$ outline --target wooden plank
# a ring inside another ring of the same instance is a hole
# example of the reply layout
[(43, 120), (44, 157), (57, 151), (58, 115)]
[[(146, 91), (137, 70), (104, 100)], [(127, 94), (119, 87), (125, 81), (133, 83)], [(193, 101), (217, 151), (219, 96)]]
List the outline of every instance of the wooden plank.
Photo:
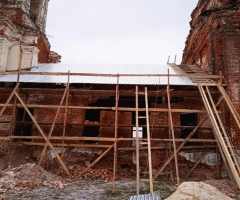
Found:
[(44, 133), (41, 128), (38, 124), (36, 120), (35, 119), (32, 114), (26, 106), (19, 95), (15, 92), (15, 94), (18, 99), (25, 109), (32, 120), (32, 122), (33, 120), (37, 128), (41, 134), (42, 136), (48, 144), (54, 153), (61, 164), (63, 168), (68, 175), (70, 175), (70, 173), (65, 165), (58, 154), (53, 146), (50, 142), (49, 140)]
[[(69, 147), (86, 148), (109, 148), (110, 145), (89, 144), (73, 144), (75, 143), (67, 144), (65, 142), (64, 147)], [(23, 142), (13, 143), (12, 142), (13, 147), (14, 145), (21, 146), (25, 145), (28, 146), (43, 146), (46, 144), (42, 142), (25, 142), (21, 141)], [(182, 149), (204, 149), (208, 147), (210, 148), (214, 148), (214, 149), (218, 146), (216, 145), (204, 145), (199, 146), (183, 146)], [(136, 147), (120, 147), (116, 150), (121, 151), (136, 151)], [(165, 150), (166, 148), (166, 146), (151, 146), (151, 149), (154, 150)], [(62, 143), (53, 143), (51, 144), (55, 147), (61, 147)], [(146, 146), (141, 146), (140, 145), (139, 150), (148, 150), (148, 147)]]
[(235, 152), (232, 147), (233, 145), (230, 141), (223, 124), (221, 119), (218, 113), (217, 114), (217, 109), (214, 103), (211, 95), (209, 91), (208, 87), (206, 87), (207, 93), (209, 97), (209, 99), (212, 105), (213, 110), (215, 114), (215, 116), (216, 116), (219, 123), (218, 123), (220, 126), (224, 137), (222, 138), (224, 138), (224, 142), (227, 143), (228, 148), (230, 151), (231, 158), (232, 158), (234, 162), (234, 166), (235, 165), (238, 172), (239, 173), (240, 173), (240, 169), (237, 157), (236, 156)]
[(148, 102), (147, 87), (145, 87), (145, 99), (146, 115), (147, 131), (147, 135), (148, 151), (148, 156), (149, 170), (149, 174), (150, 188), (150, 192), (153, 193), (153, 179), (152, 168), (152, 164), (151, 147), (150, 132), (149, 117), (148, 106)]
[(113, 139), (115, 139), (114, 146), (114, 161), (113, 166), (114, 164), (113, 169), (113, 180), (112, 189), (112, 193), (115, 193), (115, 183), (117, 172), (117, 145), (118, 129), (118, 111), (119, 95), (119, 77), (117, 77), (116, 93), (115, 102), (115, 108), (116, 106), (115, 115), (115, 129), (114, 134), (115, 138)]
[(230, 154), (229, 153), (223, 138), (222, 137), (221, 132), (218, 126), (218, 124), (215, 118), (212, 110), (202, 86), (199, 83), (199, 89), (202, 95), (203, 99), (205, 99), (205, 106), (207, 110), (209, 113), (210, 118), (213, 126), (213, 131), (214, 129), (216, 140), (217, 138), (219, 142), (225, 156), (227, 161), (226, 165), (229, 165), (229, 167), (238, 186), (240, 189), (240, 181), (239, 174), (238, 174), (234, 165)]
[(114, 147), (115, 143), (113, 145), (109, 146), (109, 148), (104, 152), (93, 162), (85, 169), (76, 177), (76, 179), (80, 177), (84, 174), (93, 166), (104, 156)]
[[(116, 108), (114, 107), (102, 107), (84, 106), (68, 106), (69, 109), (88, 109), (105, 110), (116, 110)], [(206, 113), (206, 111), (205, 110), (189, 109), (172, 109), (172, 112), (189, 113), (189, 112), (194, 113)], [(47, 105), (29, 104), (24, 104), (29, 108), (53, 108), (57, 109), (58, 107), (58, 105)], [(169, 109), (161, 108), (149, 108), (149, 111), (152, 112), (158, 111), (161, 112), (167, 112), (168, 110)], [(134, 111), (135, 113), (136, 108), (132, 108), (120, 107), (117, 109), (120, 111)], [(144, 108), (139, 108), (139, 111), (146, 111), (146, 109)], [(22, 105), (21, 104), (17, 104), (17, 107), (22, 107)], [(9, 104), (9, 108), (11, 105), (11, 107), (15, 106), (13, 104)], [(0, 106), (4, 106), (6, 104), (0, 104)], [(66, 106), (61, 106), (62, 109), (66, 108), (64, 107)], [(223, 112), (219, 111), (217, 112), (221, 113)]]
[[(115, 125), (113, 124), (102, 123), (96, 124), (89, 124), (71, 123), (67, 123), (67, 126), (99, 126), (112, 127)], [(183, 126), (173, 125), (174, 129), (192, 129), (196, 127), (194, 126)], [(27, 122), (19, 121), (15, 121), (14, 123), (19, 125), (34, 124), (33, 122)], [(152, 128), (167, 128), (170, 126), (168, 125), (151, 125)], [(118, 127), (136, 127), (136, 125), (134, 124), (128, 125), (130, 124), (118, 124)], [(50, 125), (53, 123), (47, 122), (38, 122), (39, 125)], [(201, 127), (198, 129), (207, 129), (212, 130), (212, 127), (210, 127), (204, 126), (206, 127)], [(11, 121), (9, 120), (7, 121), (0, 121), (0, 123), (11, 123)], [(62, 125), (62, 122), (57, 122), (56, 125)], [(141, 125), (141, 127), (146, 127), (146, 125)]]
[[(65, 137), (59, 136), (51, 136), (49, 140), (69, 140), (76, 141), (74, 140), (81, 141), (89, 141), (87, 140), (96, 141), (115, 141), (115, 138), (101, 137), (84, 137), (66, 136)], [(42, 136), (0, 136), (0, 140), (10, 140), (11, 138), (14, 139), (43, 139)], [(216, 140), (214, 139), (189, 139), (188, 143), (189, 142), (200, 142), (209, 143), (216, 142)], [(154, 138), (150, 138), (151, 141), (170, 142), (174, 141), (171, 139), (164, 139)], [(132, 141), (137, 140), (134, 138), (117, 138), (117, 141)], [(186, 139), (179, 138), (175, 138), (175, 142), (182, 142)], [(145, 138), (139, 138), (140, 141), (144, 141), (147, 139)]]
[[(70, 73), (70, 76), (86, 76), (109, 77), (133, 77), (133, 76), (137, 77), (141, 77), (145, 76), (150, 77), (166, 77), (169, 75), (165, 74), (109, 74), (91, 73)], [(191, 74), (171, 74), (168, 76), (173, 77), (181, 77), (198, 78), (202, 79), (209, 78), (218, 79), (221, 77), (218, 75), (200, 74), (201, 75)], [(25, 74), (32, 75), (37, 75), (60, 76), (68, 76), (68, 73), (64, 72), (36, 72), (22, 71), (21, 70), (20, 75), (27, 75)], [(17, 72), (0, 72), (0, 75), (5, 75), (9, 74), (14, 75), (12, 74), (17, 74)]]
[[(111, 96), (115, 95), (115, 90), (99, 90), (81, 89), (71, 88), (71, 93), (76, 94), (82, 94), (100, 96)], [(27, 92), (32, 94), (36, 94), (40, 93), (44, 94), (45, 93), (52, 93), (56, 94), (65, 92), (64, 91), (64, 89), (60, 88), (53, 88), (55, 89), (49, 88), (19, 88), (19, 93), (23, 93), (25, 94)], [(177, 91), (175, 90), (171, 92), (171, 96), (174, 97), (200, 97), (200, 95), (199, 91)], [(156, 97), (156, 95), (159, 97), (166, 97), (167, 95), (166, 91), (162, 91), (158, 89), (154, 90), (148, 91), (148, 96), (151, 97)], [(124, 96), (135, 96), (135, 90), (129, 89), (125, 90), (119, 90), (119, 95)], [(4, 88), (0, 88), (0, 93), (7, 93), (7, 92), (11, 93), (13, 89)], [(211, 90), (211, 94), (214, 95), (219, 95), (221, 91), (217, 90)], [(144, 91), (139, 91), (140, 93), (144, 93)], [(194, 89), (197, 86), (193, 86)], [(141, 96), (141, 94), (138, 95)]]
[(138, 86), (136, 86), (135, 103), (136, 109), (136, 114), (135, 118), (136, 122), (135, 121), (136, 125), (136, 139), (135, 137), (136, 141), (136, 191), (137, 195), (139, 195), (140, 189), (140, 172), (139, 168), (140, 170), (139, 157), (139, 129), (138, 131), (139, 127), (139, 122), (138, 118), (139, 120), (138, 105)]
[[(69, 95), (69, 91), (70, 93), (69, 89), (70, 73), (70, 71), (68, 71), (68, 76), (67, 85), (66, 87), (67, 91), (65, 103), (64, 115), (63, 130), (62, 136), (65, 137), (66, 130), (67, 118), (68, 107)], [(64, 139), (62, 139), (61, 155), (61, 159), (63, 158), (63, 154), (64, 154), (63, 150), (64, 146)], [(60, 166), (59, 164), (59, 170), (58, 170), (60, 173)]]
[(175, 136), (173, 126), (172, 116), (171, 109), (170, 98), (170, 94), (169, 89), (170, 91), (169, 84), (167, 87), (168, 103), (168, 111), (169, 117), (170, 127), (172, 139), (174, 152), (175, 166), (177, 179), (177, 183), (179, 186), (180, 182), (179, 175), (178, 165), (177, 154), (176, 149)]

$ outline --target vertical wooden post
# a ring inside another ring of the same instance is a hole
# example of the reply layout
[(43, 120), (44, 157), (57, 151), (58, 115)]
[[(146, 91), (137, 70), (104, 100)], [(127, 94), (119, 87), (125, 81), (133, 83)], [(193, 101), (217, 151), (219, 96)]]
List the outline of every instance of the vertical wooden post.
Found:
[[(16, 108), (17, 100), (16, 96), (12, 97), (14, 98), (14, 105), (12, 115), (11, 121), (10, 132), (9, 137), (10, 135), (10, 140), (8, 141), (8, 145), (7, 152), (6, 161), (4, 166), (4, 170), (6, 166), (7, 167), (9, 160), (10, 162), (11, 157), (13, 154), (16, 148), (16, 146), (12, 152), (12, 154), (11, 156), (10, 149), (10, 148), (12, 140), (11, 135), (12, 137), (15, 125)], [(16, 85), (17, 89), (16, 92), (18, 91), (20, 76), (20, 70), (19, 68), (18, 73)]]
[[(68, 71), (68, 77), (67, 84), (66, 88), (67, 86), (67, 91), (65, 103), (64, 117), (63, 132), (63, 137), (65, 137), (66, 130), (67, 116), (68, 109), (69, 93), (69, 86), (70, 82), (69, 84), (70, 78), (70, 71)], [(64, 139), (62, 139), (61, 155), (61, 159), (63, 158), (63, 154), (65, 153), (63, 153), (64, 143)], [(59, 173), (60, 171), (60, 166), (62, 165), (59, 165)]]
[(168, 104), (168, 110), (169, 116), (170, 128), (172, 135), (173, 144), (174, 152), (175, 164), (177, 179), (177, 183), (179, 186), (180, 182), (179, 177), (178, 162), (177, 157), (176, 147), (175, 138), (173, 125), (172, 116), (171, 109), (170, 94), (170, 84), (169, 73), (169, 69), (168, 72), (168, 84), (167, 88)]
[(139, 184), (140, 180), (139, 167), (140, 169), (139, 160), (139, 129), (138, 131), (139, 127), (138, 114), (138, 86), (136, 86), (136, 113), (135, 119), (136, 121), (136, 189), (137, 195), (139, 195), (139, 191), (140, 189)]
[[(53, 130), (55, 126), (56, 121), (61, 109), (61, 107), (63, 103), (64, 99), (66, 96), (66, 94), (68, 90), (67, 86), (62, 97), (58, 108), (54, 119), (53, 123), (51, 127), (47, 138), (49, 142), (49, 140), (52, 134)], [(49, 145), (48, 142), (46, 142), (42, 151), (38, 164), (36, 168), (34, 176), (32, 181), (31, 186), (33, 186), (35, 179), (37, 175), (37, 173), (39, 169), (40, 165), (42, 161), (48, 146)], [(62, 160), (60, 156), (61, 162)]]
[(119, 94), (119, 76), (117, 76), (116, 94), (115, 105), (116, 109), (115, 110), (115, 134), (114, 151), (114, 163), (113, 174), (113, 178), (112, 193), (115, 193), (115, 182), (117, 174), (117, 145), (118, 129), (118, 110)]
[(145, 87), (145, 96), (146, 112), (147, 133), (148, 147), (148, 152), (149, 168), (149, 174), (150, 188), (150, 192), (153, 193), (153, 182), (152, 167), (152, 163), (151, 148), (150, 130), (149, 121), (148, 103), (148, 96), (147, 87)]
[(70, 174), (70, 173), (65, 165), (57, 152), (49, 140), (44, 133), (34, 117), (25, 104), (22, 100), (20, 96), (16, 93), (15, 94), (19, 101), (27, 112), (30, 117), (34, 123), (36, 127), (39, 131), (44, 139), (50, 147), (54, 153), (64, 169), (69, 176)]

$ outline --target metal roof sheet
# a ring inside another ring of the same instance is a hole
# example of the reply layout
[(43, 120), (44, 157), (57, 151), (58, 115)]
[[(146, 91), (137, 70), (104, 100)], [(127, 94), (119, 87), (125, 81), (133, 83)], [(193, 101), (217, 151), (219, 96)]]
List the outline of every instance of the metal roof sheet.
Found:
[[(53, 73), (63, 72), (67, 73), (69, 70), (71, 74), (72, 73), (84, 73), (88, 74), (92, 73), (105, 74), (166, 74), (166, 78), (165, 76), (156, 77), (158, 76), (121, 76), (119, 79), (119, 84), (144, 85), (168, 85), (168, 79), (167, 75), (169, 69), (169, 74), (178, 74), (168, 65), (146, 65), (120, 64), (116, 65), (104, 64), (65, 64), (61, 63), (55, 64), (50, 64), (39, 64), (37, 68), (32, 69), (31, 72), (55, 72)], [(67, 76), (61, 75), (38, 75), (24, 74), (20, 76), (20, 82), (45, 83), (67, 83)], [(70, 76), (70, 83), (79, 83), (102, 84), (117, 84), (117, 77), (88, 76), (80, 75), (82, 76)], [(193, 85), (192, 81), (186, 77), (170, 77), (170, 85)], [(16, 74), (3, 75), (5, 76), (0, 77), (0, 82), (16, 82), (17, 78)]]
[(128, 199), (131, 200), (161, 200), (160, 191), (156, 191), (154, 192), (149, 194), (139, 195), (132, 196)]

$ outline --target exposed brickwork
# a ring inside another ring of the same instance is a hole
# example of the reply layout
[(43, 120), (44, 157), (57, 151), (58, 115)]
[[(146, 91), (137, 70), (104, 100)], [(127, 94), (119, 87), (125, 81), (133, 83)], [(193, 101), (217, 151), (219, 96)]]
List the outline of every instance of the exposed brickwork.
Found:
[[(45, 33), (46, 20), (48, 4), (48, 0), (44, 0), (40, 1), (36, 0), (17, 0), (13, 1), (5, 0), (0, 1), (0, 37), (4, 42), (1, 44), (0, 42), (0, 48), (4, 48), (4, 53), (0, 51), (0, 56), (3, 57), (0, 61), (0, 71), (14, 71), (20, 69), (29, 69), (37, 66), (37, 63), (59, 62), (61, 59), (53, 60), (50, 54), (50, 45), (46, 36)], [(15, 62), (11, 61), (15, 59)]]
[[(240, 1), (234, 1), (224, 0), (220, 1), (206, 0), (201, 0), (192, 13), (191, 29), (187, 39), (182, 61), (183, 64), (195, 64), (211, 74), (219, 74), (222, 70), (229, 95), (237, 110), (240, 112), (240, 97), (239, 92), (240, 86), (239, 82), (240, 64)], [(240, 142), (240, 131), (233, 119), (233, 117), (230, 117), (230, 124), (226, 123), (231, 126), (231, 131), (235, 141), (235, 145), (238, 146)]]

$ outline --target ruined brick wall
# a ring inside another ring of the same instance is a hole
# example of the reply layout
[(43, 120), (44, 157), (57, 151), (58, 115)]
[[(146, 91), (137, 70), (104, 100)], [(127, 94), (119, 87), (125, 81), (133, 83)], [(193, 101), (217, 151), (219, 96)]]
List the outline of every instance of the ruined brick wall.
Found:
[(46, 63), (51, 62), (50, 45), (47, 38), (45, 34), (46, 20), (47, 16), (48, 0), (1, 0), (0, 3), (0, 71), (14, 71), (20, 69), (30, 69), (37, 66), (38, 62), (42, 63)]
[[(192, 13), (192, 20), (190, 23), (191, 29), (188, 38), (187, 38), (182, 60), (182, 64), (195, 64), (211, 74), (218, 74), (222, 71), (229, 95), (233, 103), (240, 113), (240, 97), (239, 93), (240, 85), (239, 81), (240, 67), (240, 2), (228, 0), (221, 1), (211, 0), (201, 0)], [(230, 120), (230, 128), (235, 142), (235, 146), (238, 146), (240, 142), (240, 132), (231, 115)]]

